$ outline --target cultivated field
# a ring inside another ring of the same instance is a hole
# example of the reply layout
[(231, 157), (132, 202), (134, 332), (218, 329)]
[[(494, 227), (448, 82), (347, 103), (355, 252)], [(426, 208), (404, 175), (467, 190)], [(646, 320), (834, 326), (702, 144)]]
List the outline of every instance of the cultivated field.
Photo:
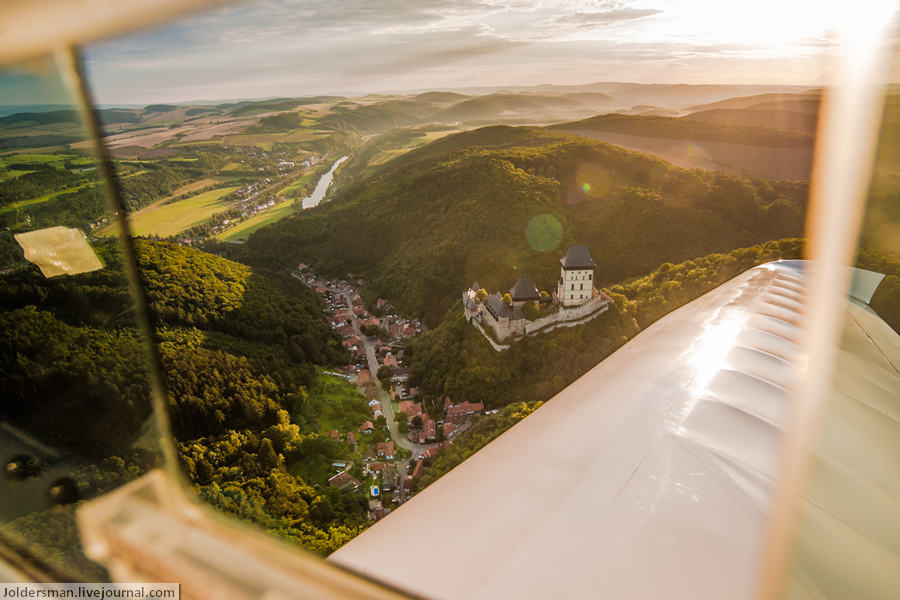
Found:
[(159, 206), (154, 206), (150, 211), (140, 210), (129, 217), (133, 234), (138, 236), (145, 235), (158, 235), (164, 237), (171, 236), (202, 223), (228, 205), (220, 199), (238, 188), (236, 186), (215, 189), (183, 200)]
[(288, 216), (293, 213), (293, 201), (289, 200), (276, 205), (270, 209), (256, 215), (232, 228), (227, 230), (216, 236), (217, 239), (228, 242), (244, 242), (254, 232), (264, 226), (268, 225)]

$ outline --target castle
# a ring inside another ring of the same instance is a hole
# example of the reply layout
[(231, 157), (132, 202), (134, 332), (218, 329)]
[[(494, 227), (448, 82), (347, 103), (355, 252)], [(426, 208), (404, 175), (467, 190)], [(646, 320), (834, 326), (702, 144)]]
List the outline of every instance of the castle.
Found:
[[(570, 246), (566, 255), (560, 259), (561, 271), (556, 290), (552, 295), (539, 291), (533, 280), (529, 278), (519, 279), (507, 294), (501, 296), (500, 291), (489, 295), (475, 283), (471, 288), (463, 292), (464, 314), (467, 320), (478, 328), (498, 350), (509, 347), (497, 343), (510, 339), (519, 339), (524, 336), (552, 330), (560, 326), (573, 326), (589, 321), (607, 309), (611, 299), (593, 286), (596, 266), (586, 245)], [(493, 332), (493, 338), (485, 329)]]

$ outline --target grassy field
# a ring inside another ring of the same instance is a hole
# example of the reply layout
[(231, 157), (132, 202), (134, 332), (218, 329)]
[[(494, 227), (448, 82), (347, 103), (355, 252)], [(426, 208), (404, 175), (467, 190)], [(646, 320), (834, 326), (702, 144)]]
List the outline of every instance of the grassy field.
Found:
[(81, 154), (35, 154), (25, 153), (17, 154), (11, 153), (0, 156), (0, 167), (5, 167), (9, 164), (16, 163), (47, 164), (56, 168), (64, 168), (66, 159), (70, 160), (79, 166), (91, 166), (95, 165), (94, 160)]
[(12, 203), (0, 208), (0, 214), (5, 214), (13, 211), (17, 209), (45, 202), (62, 194), (76, 191), (85, 187), (96, 185), (96, 182), (88, 182), (75, 186), (66, 188), (49, 193), (39, 197)]
[(134, 235), (159, 235), (165, 237), (173, 235), (202, 223), (216, 213), (224, 209), (226, 205), (221, 199), (238, 187), (237, 186), (216, 189), (176, 202), (151, 207), (137, 212), (130, 217), (131, 226)]
[(315, 172), (309, 172), (288, 186), (282, 189), (278, 193), (279, 195), (283, 195), (287, 197), (292, 197), (291, 193), (306, 186), (312, 178)]
[(288, 216), (293, 213), (293, 200), (287, 200), (240, 223), (236, 226), (223, 232), (215, 237), (219, 240), (231, 242), (244, 242), (254, 232), (264, 226), (268, 225)]
[(458, 129), (449, 129), (438, 131), (430, 131), (421, 136), (412, 139), (408, 144), (398, 147), (384, 150), (375, 155), (367, 164), (367, 168), (371, 168), (383, 164), (396, 157), (406, 153), (413, 149), (441, 138), (452, 133), (456, 133)]

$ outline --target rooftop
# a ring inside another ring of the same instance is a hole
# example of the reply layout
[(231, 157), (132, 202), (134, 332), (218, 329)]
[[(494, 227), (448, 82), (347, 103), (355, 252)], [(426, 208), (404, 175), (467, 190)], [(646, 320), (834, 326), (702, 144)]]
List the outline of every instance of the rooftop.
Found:
[(513, 301), (536, 300), (540, 300), (540, 295), (533, 280), (529, 278), (520, 278), (510, 290), (510, 294)]
[(570, 247), (565, 257), (561, 261), (561, 265), (566, 269), (591, 269), (596, 268), (596, 264), (593, 260), (587, 247), (583, 245), (576, 245)]

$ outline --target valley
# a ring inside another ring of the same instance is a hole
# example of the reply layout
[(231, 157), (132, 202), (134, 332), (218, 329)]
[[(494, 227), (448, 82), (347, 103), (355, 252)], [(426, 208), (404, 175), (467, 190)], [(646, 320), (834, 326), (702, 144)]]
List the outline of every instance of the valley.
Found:
[[(152, 321), (152, 342), (167, 392), (165, 407), (180, 466), (198, 496), (212, 506), (323, 556), (337, 549), (527, 415), (662, 316), (759, 263), (801, 257), (820, 91), (788, 86), (662, 86), (612, 83), (589, 85), (269, 99), (211, 104), (159, 104), (99, 111), (126, 207)], [(157, 465), (155, 457), (135, 450), (152, 413), (143, 351), (111, 213), (93, 156), (73, 110), (55, 108), (0, 116), (0, 271), (5, 335), (0, 341), (6, 420), (78, 457), (77, 486), (87, 498)], [(540, 289), (556, 290), (561, 252), (573, 245), (586, 245), (597, 266), (592, 283), (610, 304), (589, 322), (517, 340), (500, 353), (464, 319), (459, 292), (475, 283), (493, 293), (526, 276)], [(46, 280), (23, 256), (14, 234), (57, 225), (79, 229), (105, 268), (91, 273)], [(872, 250), (860, 254), (859, 265), (891, 274), (872, 305), (895, 307), (900, 271), (889, 226), (879, 223), (863, 233)], [(889, 214), (897, 187), (892, 145), (884, 145), (872, 199), (875, 209)], [(41, 520), (19, 516), (12, 528), (33, 537), (47, 534)], [(895, 125), (899, 106), (892, 96), (885, 113)], [(92, 374), (105, 370), (120, 374), (107, 385)], [(117, 426), (89, 417), (98, 405)], [(86, 561), (74, 545), (68, 560)], [(36, 388), (42, 401), (27, 404)]]

